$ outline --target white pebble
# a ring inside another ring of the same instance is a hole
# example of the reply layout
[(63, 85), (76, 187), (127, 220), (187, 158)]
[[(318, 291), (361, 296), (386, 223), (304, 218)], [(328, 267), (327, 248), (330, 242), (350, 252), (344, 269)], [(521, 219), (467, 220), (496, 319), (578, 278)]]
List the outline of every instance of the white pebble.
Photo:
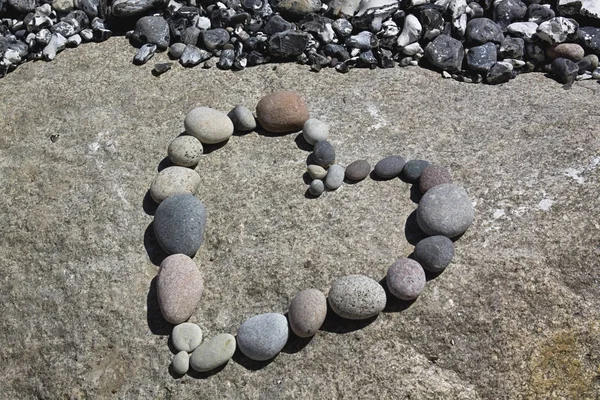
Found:
[(304, 123), (303, 128), (303, 136), (307, 143), (313, 145), (319, 141), (327, 140), (329, 129), (327, 124), (319, 120), (314, 118), (310, 118)]
[(173, 358), (172, 363), (173, 370), (178, 374), (182, 375), (187, 373), (189, 369), (189, 361), (190, 357), (188, 353), (184, 351), (180, 351), (180, 352), (176, 354)]
[(186, 322), (175, 326), (171, 334), (171, 341), (176, 350), (188, 352), (192, 352), (201, 344), (203, 335), (200, 327), (193, 323)]
[(200, 141), (193, 136), (187, 135), (176, 137), (169, 145), (168, 150), (168, 155), (171, 161), (176, 165), (187, 167), (192, 167), (198, 164), (203, 153), (203, 147)]

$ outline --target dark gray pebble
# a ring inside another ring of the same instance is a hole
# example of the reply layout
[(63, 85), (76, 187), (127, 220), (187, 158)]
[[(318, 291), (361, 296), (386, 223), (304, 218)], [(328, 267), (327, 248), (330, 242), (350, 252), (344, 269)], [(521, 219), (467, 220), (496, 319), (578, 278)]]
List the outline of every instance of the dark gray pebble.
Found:
[(167, 21), (163, 17), (147, 16), (139, 19), (136, 23), (132, 38), (134, 40), (140, 44), (154, 44), (161, 50), (165, 49), (169, 46), (170, 40), (170, 33)]
[(360, 181), (366, 178), (369, 174), (371, 170), (370, 164), (365, 160), (356, 160), (347, 166), (345, 172), (345, 176), (348, 180), (353, 181)]
[(423, 160), (418, 159), (416, 160), (411, 160), (407, 162), (404, 166), (400, 175), (403, 180), (410, 183), (414, 184), (418, 182), (423, 170), (429, 166), (430, 162)]
[(572, 84), (575, 80), (579, 72), (579, 66), (574, 62), (568, 59), (564, 58), (556, 58), (552, 63), (551, 68), (552, 72), (558, 81), (565, 84)]
[(453, 181), (452, 176), (450, 172), (446, 167), (439, 165), (432, 164), (428, 166), (423, 170), (419, 179), (419, 184), (421, 192), (425, 193), (429, 190), (435, 186), (446, 183), (452, 183)]
[(374, 170), (375, 174), (379, 177), (383, 179), (389, 179), (397, 177), (401, 172), (405, 164), (405, 160), (402, 156), (398, 155), (392, 155), (394, 156), (389, 156), (381, 160), (375, 165)]
[(314, 163), (323, 167), (326, 168), (333, 164), (335, 161), (335, 151), (333, 146), (327, 141), (318, 141), (315, 145), (313, 149), (313, 153)]
[(454, 256), (454, 245), (452, 241), (445, 236), (436, 235), (426, 238), (418, 242), (414, 250), (414, 257), (423, 267), (426, 270), (434, 273), (438, 273), (444, 270), (451, 262)]

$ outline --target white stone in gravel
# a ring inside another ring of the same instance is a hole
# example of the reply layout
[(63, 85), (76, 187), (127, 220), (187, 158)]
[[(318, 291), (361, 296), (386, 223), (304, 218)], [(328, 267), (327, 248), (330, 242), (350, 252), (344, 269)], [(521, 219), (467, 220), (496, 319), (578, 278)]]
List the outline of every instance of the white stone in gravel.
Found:
[(327, 170), (324, 168), (320, 166), (315, 164), (312, 164), (307, 167), (307, 170), (312, 179), (324, 179), (327, 175)]
[(338, 164), (333, 164), (335, 165), (330, 166), (328, 170), (325, 178), (324, 183), (327, 188), (331, 190), (335, 190), (339, 188), (343, 183), (344, 178), (345, 174), (345, 168)]
[(412, 14), (408, 14), (405, 19), (404, 24), (402, 31), (397, 40), (397, 45), (402, 48), (406, 46), (419, 40), (422, 30), (422, 26), (420, 22), (417, 17)]
[(184, 121), (184, 126), (187, 133), (192, 135), (199, 139), (202, 143), (213, 144), (222, 142), (230, 138), (234, 131), (234, 125), (230, 118), (225, 114), (219, 111), (206, 107), (196, 107), (188, 112)]
[(424, 52), (423, 47), (422, 49), (421, 45), (417, 42), (405, 46), (402, 50), (403, 54), (404, 54), (408, 56), (413, 56), (419, 54), (423, 54)]
[(241, 105), (237, 105), (227, 114), (233, 123), (236, 131), (245, 132), (254, 130), (257, 126), (255, 118), (251, 111), (247, 108)]
[(209, 371), (226, 363), (234, 355), (236, 348), (236, 340), (234, 336), (226, 333), (222, 333), (202, 343), (192, 354), (190, 360), (190, 365), (194, 370), (202, 372)]
[(49, 42), (47, 46), (43, 49), (42, 53), (44, 57), (47, 61), (51, 61), (55, 58), (57, 53), (65, 49), (67, 43), (67, 39), (59, 33), (53, 33)]
[(238, 345), (243, 354), (249, 358), (258, 361), (266, 361), (276, 356), (283, 348), (287, 342), (289, 334), (287, 318), (284, 315), (276, 313), (267, 313), (252, 317), (245, 321), (240, 327), (237, 334)]
[(79, 46), (82, 42), (82, 38), (81, 37), (79, 34), (74, 34), (67, 39), (67, 44), (70, 46), (75, 47)]
[(184, 167), (192, 167), (198, 164), (203, 153), (203, 147), (200, 141), (193, 136), (187, 135), (183, 135), (176, 138), (169, 144), (168, 151), (168, 155), (171, 161), (176, 165)]
[(507, 26), (507, 31), (513, 35), (521, 38), (526, 41), (531, 42), (536, 34), (538, 26), (535, 22), (515, 22)]
[(569, 35), (574, 35), (578, 28), (577, 23), (573, 20), (562, 17), (556, 17), (541, 23), (537, 29), (537, 36), (542, 40), (552, 45), (566, 41)]
[(151, 197), (159, 204), (170, 196), (178, 194), (195, 194), (201, 182), (201, 178), (197, 172), (191, 169), (179, 166), (172, 166), (165, 169), (158, 173), (151, 185), (150, 190)]
[(172, 365), (174, 372), (180, 375), (186, 374), (188, 372), (190, 364), (190, 358), (189, 354), (185, 351), (180, 351), (173, 357), (172, 361)]
[(341, 317), (354, 320), (366, 319), (378, 315), (385, 308), (387, 300), (385, 291), (381, 285), (374, 280), (363, 275), (348, 275), (335, 280), (332, 285), (328, 295), (328, 301), (333, 311)]
[(314, 145), (316, 142), (326, 140), (329, 134), (329, 128), (327, 124), (319, 120), (314, 118), (310, 118), (304, 123), (303, 128), (303, 136), (307, 143)]
[(176, 350), (181, 351), (192, 352), (201, 344), (203, 335), (200, 327), (193, 323), (185, 322), (174, 327), (174, 328), (171, 334), (171, 341)]

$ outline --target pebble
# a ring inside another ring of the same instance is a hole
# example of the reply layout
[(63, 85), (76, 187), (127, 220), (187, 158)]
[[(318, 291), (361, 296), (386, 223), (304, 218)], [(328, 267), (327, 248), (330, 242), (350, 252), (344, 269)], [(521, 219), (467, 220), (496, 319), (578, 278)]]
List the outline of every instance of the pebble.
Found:
[(295, 131), (299, 131), (309, 118), (309, 114), (308, 109), (304, 101), (295, 93), (287, 91), (279, 91), (264, 96), (258, 103), (256, 107), (256, 115), (259, 122), (264, 129), (270, 132), (277, 133), (283, 133)]
[(376, 316), (385, 308), (387, 299), (385, 291), (381, 285), (374, 280), (363, 275), (348, 275), (335, 280), (332, 285), (328, 295), (328, 302), (334, 312), (344, 318), (355, 320), (365, 319)]
[(235, 131), (242, 132), (247, 132), (256, 129), (257, 124), (253, 114), (249, 109), (241, 105), (236, 105), (227, 115), (231, 120), (234, 126)]
[(527, 16), (528, 21), (538, 24), (551, 19), (555, 17), (555, 12), (551, 8), (544, 5), (538, 4), (530, 4), (528, 8), (526, 18)]
[(210, 144), (219, 143), (229, 139), (232, 135), (234, 131), (234, 126), (232, 120), (225, 114), (219, 111), (206, 107), (196, 107), (188, 112), (184, 120), (184, 126), (187, 133), (194, 136), (203, 143)]
[(465, 33), (465, 38), (467, 42), (476, 45), (482, 45), (489, 42), (500, 44), (504, 39), (501, 27), (493, 21), (487, 18), (475, 18), (468, 22)]
[(423, 160), (418, 159), (416, 160), (411, 160), (407, 162), (404, 166), (400, 175), (401, 178), (407, 182), (414, 184), (418, 182), (423, 170), (429, 166), (430, 162)]
[(345, 172), (345, 176), (348, 180), (356, 182), (365, 179), (369, 174), (371, 170), (371, 166), (367, 160), (356, 160), (347, 166)]
[(170, 196), (178, 194), (195, 194), (201, 182), (199, 174), (194, 170), (180, 166), (172, 166), (164, 169), (157, 174), (150, 187), (150, 194), (154, 201), (159, 204)]
[(558, 58), (565, 58), (575, 62), (581, 61), (585, 57), (585, 52), (583, 48), (579, 44), (573, 43), (561, 43), (554, 46), (551, 46), (546, 49), (546, 55), (550, 60), (554, 60)]
[(172, 140), (168, 147), (168, 154), (169, 158), (175, 165), (185, 167), (193, 167), (197, 165), (203, 153), (203, 147), (201, 142), (196, 137), (188, 135), (182, 135)]
[(474, 215), (474, 209), (466, 191), (460, 186), (453, 184), (442, 184), (432, 188), (425, 193), (421, 199), (417, 208), (417, 223), (422, 230), (429, 235), (441, 235), (452, 238), (462, 234), (467, 230), (473, 221)]
[(486, 77), (486, 82), (489, 84), (499, 84), (507, 82), (514, 77), (514, 68), (512, 64), (508, 62), (497, 62), (493, 66), (488, 73)]
[(191, 258), (183, 254), (174, 254), (164, 259), (160, 266), (157, 278), (157, 295), (159, 304), (163, 317), (169, 322), (175, 324), (180, 324), (188, 319), (194, 313), (197, 308), (201, 298), (203, 290), (203, 278), (197, 266)]
[(197, 252), (203, 240), (203, 236), (206, 223), (206, 209), (200, 200), (190, 194), (183, 194), (170, 196), (159, 205), (155, 213), (154, 224), (154, 229), (156, 237), (160, 245), (167, 254), (185, 254), (191, 257)]
[(146, 63), (156, 54), (157, 46), (153, 44), (143, 44), (138, 50), (135, 55), (133, 60), (134, 64), (138, 65), (142, 65)]
[(399, 176), (405, 164), (405, 160), (402, 156), (398, 155), (393, 155), (385, 158), (379, 161), (374, 167), (374, 171), (377, 176), (382, 179), (391, 179)]
[(523, 19), (527, 12), (527, 8), (526, 4), (519, 0), (495, 0), (494, 3), (494, 19), (497, 24), (504, 30), (510, 23), (514, 21)]
[(189, 354), (185, 351), (180, 351), (173, 357), (172, 362), (173, 371), (179, 375), (183, 375), (187, 373), (189, 369), (190, 365), (190, 358)]
[(464, 49), (462, 43), (448, 35), (444, 34), (440, 34), (431, 42), (425, 47), (425, 56), (432, 65), (444, 71), (460, 71), (464, 56)]
[(319, 120), (314, 118), (310, 118), (304, 123), (303, 128), (303, 136), (306, 142), (312, 145), (319, 141), (323, 141), (327, 140), (329, 133), (329, 128), (327, 124)]
[(327, 175), (327, 170), (319, 165), (313, 164), (312, 164), (307, 167), (307, 171), (313, 180), (314, 179), (318, 179), (323, 180)]
[(183, 43), (173, 43), (169, 48), (169, 55), (175, 59), (179, 59), (183, 54), (186, 49), (186, 45)]
[(301, 31), (293, 30), (286, 30), (286, 31), (275, 33), (269, 38), (267, 50), (270, 55), (283, 59), (288, 59), (292, 57), (296, 57), (300, 55), (304, 52), (312, 38), (309, 34)]
[(304, 338), (313, 336), (319, 329), (322, 325), (326, 317), (327, 311), (327, 302), (326, 298), (322, 292), (316, 289), (306, 289), (296, 294), (290, 303), (288, 315), (290, 326), (293, 332), (298, 336)]
[(436, 235), (426, 238), (418, 242), (414, 250), (414, 257), (422, 266), (426, 270), (434, 273), (438, 273), (444, 270), (450, 263), (454, 256), (454, 245), (452, 241), (445, 236)]
[(236, 349), (236, 338), (232, 335), (227, 333), (223, 333), (215, 336), (201, 344), (198, 348), (195, 349), (190, 358), (190, 364), (193, 369), (200, 372), (204, 372), (212, 370), (228, 362), (234, 354)]
[(579, 27), (578, 24), (574, 20), (562, 17), (556, 17), (541, 23), (538, 27), (536, 32), (538, 37), (542, 40), (552, 45), (564, 42), (571, 36), (575, 35)]
[(313, 151), (313, 155), (314, 163), (323, 167), (326, 168), (333, 164), (335, 161), (335, 156), (336, 158), (334, 147), (327, 141), (318, 141), (314, 146)]
[(345, 174), (345, 168), (338, 164), (333, 164), (328, 168), (326, 177), (325, 178), (324, 183), (327, 188), (331, 190), (335, 190), (339, 188), (343, 183), (344, 178)]
[(536, 37), (537, 30), (538, 24), (534, 22), (515, 22), (507, 26), (506, 30), (512, 35), (523, 39), (528, 42), (532, 42)]
[(468, 51), (466, 57), (467, 64), (470, 69), (474, 71), (481, 72), (488, 72), (497, 61), (497, 48), (495, 44), (489, 41), (488, 43), (478, 46), (471, 47)]
[(423, 290), (426, 283), (426, 276), (423, 267), (417, 261), (407, 258), (401, 258), (389, 267), (386, 276), (386, 281), (389, 291), (396, 297), (402, 300), (415, 300)]
[(170, 33), (168, 23), (164, 18), (155, 16), (146, 16), (139, 19), (136, 23), (132, 37), (132, 39), (140, 44), (145, 44), (147, 43), (156, 45), (160, 50), (164, 50), (169, 46), (170, 40)]
[(401, 33), (398, 37), (397, 41), (397, 45), (402, 48), (416, 42), (420, 39), (422, 31), (422, 26), (418, 18), (412, 14), (408, 14), (404, 20), (404, 25)]
[(188, 353), (192, 352), (201, 344), (203, 335), (200, 327), (193, 323), (185, 322), (175, 326), (171, 334), (171, 340), (174, 347), (177, 351), (184, 351)]
[(579, 66), (574, 62), (568, 59), (564, 58), (557, 58), (552, 62), (551, 66), (551, 70), (559, 82), (566, 84), (572, 84), (576, 79), (579, 72)]
[(155, 8), (163, 7), (167, 5), (168, 1), (164, 0), (114, 0), (111, 5), (112, 13), (115, 17), (130, 17), (138, 15), (143, 14)]
[(292, 19), (300, 19), (305, 16), (312, 13), (317, 13), (321, 8), (322, 4), (320, 0), (282, 0), (273, 4), (275, 4), (274, 9), (279, 12), (284, 16), (288, 16)]
[(53, 0), (52, 3), (52, 8), (56, 11), (65, 13), (68, 12), (72, 11), (75, 5), (73, 0)]
[(208, 52), (193, 45), (187, 44), (185, 48), (179, 59), (180, 64), (185, 67), (193, 67), (210, 58), (211, 54)]
[(423, 170), (419, 179), (419, 186), (422, 193), (425, 193), (429, 190), (435, 186), (446, 183), (452, 183), (453, 181), (452, 176), (448, 168), (435, 164), (433, 164), (428, 166)]
[(202, 32), (201, 37), (202, 42), (207, 50), (213, 52), (223, 47), (230, 40), (230, 36), (229, 32), (225, 29), (221, 28), (216, 28), (214, 29), (210, 29)]
[(320, 196), (325, 190), (325, 186), (323, 181), (319, 179), (314, 179), (310, 184), (308, 189), (310, 194), (314, 196)]
[(502, 42), (499, 50), (499, 54), (501, 59), (520, 59), (524, 56), (524, 52), (525, 44), (524, 40), (520, 38), (507, 37)]
[(578, 41), (585, 49), (587, 53), (591, 53), (600, 56), (600, 27), (586, 26), (588, 27), (582, 27), (578, 30), (577, 35)]
[(276, 313), (266, 313), (249, 318), (242, 324), (238, 330), (237, 335), (238, 346), (242, 353), (252, 360), (261, 361), (266, 361), (276, 356), (283, 348), (287, 342), (289, 334), (288, 325), (288, 321), (284, 315)]
[(54, 59), (58, 53), (66, 48), (67, 40), (65, 37), (57, 33), (53, 33), (49, 42), (43, 50), (42, 53), (46, 61), (50, 61)]

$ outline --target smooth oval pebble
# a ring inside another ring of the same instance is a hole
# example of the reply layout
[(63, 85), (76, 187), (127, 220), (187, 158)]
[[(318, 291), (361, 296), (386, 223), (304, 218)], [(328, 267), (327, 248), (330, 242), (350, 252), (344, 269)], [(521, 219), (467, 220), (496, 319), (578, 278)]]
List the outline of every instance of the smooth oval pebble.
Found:
[(394, 296), (402, 300), (415, 300), (423, 290), (426, 283), (426, 276), (423, 268), (417, 261), (406, 258), (401, 258), (389, 267), (386, 276), (386, 282), (389, 290)]
[(454, 256), (454, 245), (452, 241), (445, 236), (438, 235), (426, 238), (418, 242), (414, 250), (414, 258), (422, 265), (425, 270), (436, 273), (443, 271), (450, 263)]
[(335, 150), (333, 146), (329, 142), (325, 141), (320, 141), (315, 144), (313, 151), (313, 157), (314, 163), (323, 167), (326, 168), (333, 164), (335, 161)]
[(444, 184), (448, 184), (453, 182), (452, 176), (449, 170), (445, 167), (440, 165), (433, 164), (428, 166), (423, 170), (419, 179), (419, 186), (422, 193), (425, 193), (432, 188), (438, 185)]
[(316, 289), (306, 289), (296, 294), (290, 303), (288, 315), (291, 329), (298, 336), (304, 338), (309, 337), (314, 335), (322, 325), (325, 319), (327, 311), (327, 302), (326, 298), (322, 292)]
[(161, 264), (157, 277), (157, 297), (162, 314), (167, 321), (176, 324), (180, 324), (188, 319), (196, 309), (201, 299), (203, 288), (203, 278), (197, 266), (191, 258), (183, 254), (175, 254), (165, 258)]
[(198, 173), (194, 170), (185, 167), (177, 166), (172, 166), (162, 170), (157, 174), (150, 187), (150, 194), (154, 201), (159, 204), (172, 195), (185, 194), (195, 194), (201, 183), (201, 179)]
[(193, 323), (186, 322), (175, 326), (171, 334), (171, 340), (175, 349), (179, 351), (184, 351), (189, 353), (195, 350), (202, 342), (202, 331), (200, 327)]
[(422, 230), (429, 235), (442, 235), (451, 238), (459, 235), (465, 232), (473, 222), (474, 214), (473, 206), (464, 188), (454, 184), (442, 184), (432, 188), (425, 193), (419, 203), (417, 209), (417, 223)]
[(238, 330), (237, 335), (238, 346), (244, 355), (251, 359), (258, 361), (263, 361), (268, 360), (276, 356), (283, 348), (287, 342), (289, 333), (288, 328), (288, 321), (284, 315), (276, 313), (267, 313), (252, 317), (245, 321)]
[(153, 225), (156, 238), (160, 245), (167, 254), (185, 254), (191, 257), (197, 252), (203, 240), (203, 235), (206, 223), (206, 210), (202, 202), (192, 195), (187, 194), (183, 195), (174, 195), (169, 197), (158, 206), (155, 213)]
[(236, 338), (232, 335), (227, 333), (223, 333), (217, 335), (201, 344), (192, 354), (190, 360), (190, 364), (193, 369), (200, 372), (210, 371), (228, 362), (234, 354), (236, 349)]
[(330, 306), (335, 313), (344, 318), (355, 320), (366, 319), (377, 315), (386, 307), (386, 293), (382, 286), (374, 280), (363, 275), (349, 275), (336, 279), (333, 283), (329, 292), (328, 299)]
[(365, 160), (356, 160), (350, 164), (346, 167), (345, 174), (346, 178), (352, 181), (360, 181), (366, 178), (369, 174), (371, 170), (370, 164)]
[(297, 94), (287, 91), (279, 91), (264, 96), (258, 103), (256, 107), (256, 115), (258, 120), (263, 128), (270, 132), (277, 133), (283, 133), (295, 131), (299, 131), (309, 118), (309, 114), (308, 109), (304, 101)]
[(203, 143), (210, 144), (220, 143), (230, 138), (234, 131), (234, 126), (232, 120), (225, 114), (219, 111), (206, 107), (196, 107), (189, 111), (184, 120), (184, 126), (187, 133), (194, 136)]
[(307, 143), (314, 145), (319, 141), (323, 141), (327, 139), (329, 134), (329, 129), (327, 124), (319, 120), (314, 118), (310, 118), (304, 123), (303, 128), (303, 136)]
[(409, 183), (414, 184), (418, 182), (423, 170), (429, 166), (430, 162), (423, 160), (409, 160), (404, 166), (402, 170), (400, 175), (402, 179)]
[(320, 180), (324, 179), (327, 175), (327, 170), (324, 168), (320, 166), (315, 164), (312, 164), (307, 167), (307, 170), (312, 179), (320, 179)]
[(345, 170), (342, 166), (338, 164), (333, 164), (335, 165), (330, 166), (328, 170), (325, 178), (324, 183), (327, 188), (331, 190), (335, 190), (339, 188), (343, 183), (344, 178), (345, 174)]
[(381, 160), (375, 165), (374, 170), (375, 174), (379, 177), (383, 179), (389, 179), (397, 177), (401, 172), (405, 164), (405, 161), (403, 157), (398, 155), (392, 155), (394, 156), (389, 156)]
[(228, 113), (228, 117), (232, 120), (234, 127), (235, 131), (245, 132), (254, 130), (256, 127), (256, 121), (253, 114), (249, 109), (241, 105), (237, 105)]
[(176, 165), (184, 167), (192, 167), (197, 165), (203, 153), (203, 147), (200, 141), (193, 136), (187, 135), (183, 135), (174, 139), (169, 145), (167, 150), (169, 159)]
[(310, 184), (308, 189), (310, 194), (314, 196), (320, 196), (325, 190), (325, 186), (323, 181), (318, 179), (314, 179)]
[(172, 361), (172, 365), (174, 372), (180, 375), (184, 375), (188, 372), (190, 364), (190, 358), (189, 354), (185, 351), (180, 351), (174, 356)]
[(559, 43), (558, 45), (551, 46), (546, 49), (546, 55), (552, 60), (559, 58), (566, 58), (572, 61), (577, 62), (581, 60), (585, 56), (585, 52), (582, 46), (578, 44), (574, 43)]

